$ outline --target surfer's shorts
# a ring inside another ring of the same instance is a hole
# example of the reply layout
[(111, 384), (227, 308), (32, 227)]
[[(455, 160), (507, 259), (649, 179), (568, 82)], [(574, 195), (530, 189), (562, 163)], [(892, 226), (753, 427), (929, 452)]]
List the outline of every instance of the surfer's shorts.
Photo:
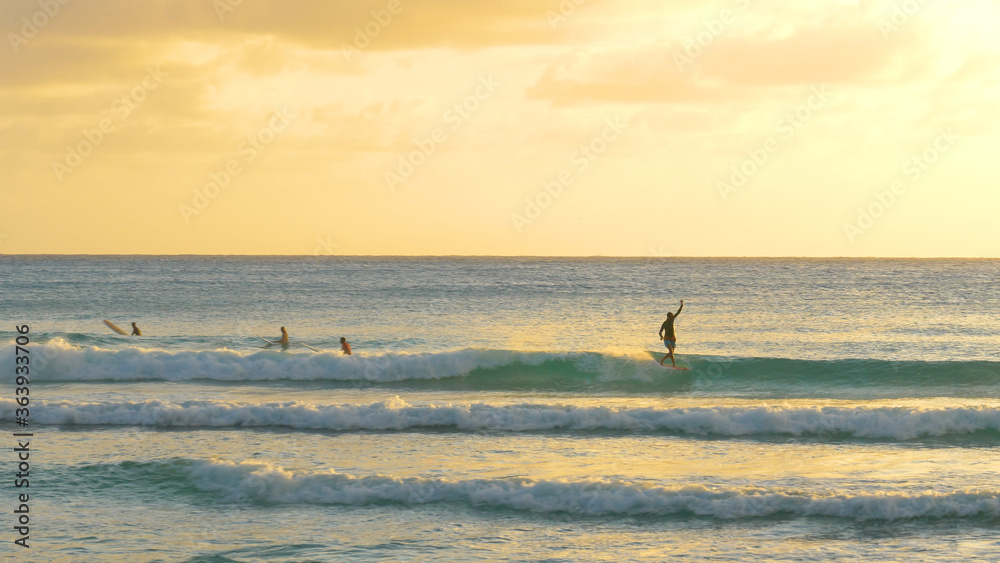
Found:
[(664, 343), (666, 348), (676, 347), (676, 339), (664, 339)]

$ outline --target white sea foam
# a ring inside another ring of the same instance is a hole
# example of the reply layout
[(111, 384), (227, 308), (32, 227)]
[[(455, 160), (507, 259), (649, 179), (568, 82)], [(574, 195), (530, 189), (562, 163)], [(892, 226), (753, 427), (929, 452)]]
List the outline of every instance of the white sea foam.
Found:
[[(32, 421), (37, 424), (88, 425), (146, 425), (160, 427), (277, 427), (339, 431), (372, 431), (432, 428), (466, 431), (605, 431), (733, 436), (766, 435), (850, 436), (860, 438), (907, 440), (921, 437), (959, 435), (982, 431), (1000, 432), (1000, 409), (989, 407), (924, 408), (894, 407), (790, 407), (786, 406), (663, 408), (584, 407), (555, 404), (492, 405), (479, 403), (468, 405), (414, 405), (397, 398), (368, 405), (319, 405), (297, 402), (267, 403), (245, 403), (218, 401), (191, 401), (176, 403), (162, 401), (79, 403), (63, 401), (41, 401), (32, 405)], [(0, 400), (0, 420), (13, 420), (17, 406), (11, 398)]]
[(294, 473), (281, 468), (263, 464), (197, 461), (190, 466), (188, 474), (194, 485), (202, 491), (218, 494), (226, 502), (258, 502), (280, 504), (337, 504), (358, 505), (378, 503), (420, 504), (449, 503), (541, 513), (568, 513), (584, 515), (690, 515), (728, 519), (782, 515), (839, 517), (860, 520), (894, 520), (914, 518), (1000, 517), (1000, 490), (975, 490), (914, 494), (899, 492), (876, 493), (832, 492), (822, 494), (759, 488), (718, 488), (694, 485), (671, 488), (624, 482), (598, 481), (538, 481), (520, 478), (460, 480), (345, 475), (332, 471)]
[[(537, 366), (556, 360), (582, 360), (594, 354), (530, 352), (470, 349), (431, 353), (395, 353), (343, 355), (338, 352), (312, 353), (285, 353), (277, 351), (240, 352), (231, 350), (177, 351), (138, 348), (110, 349), (92, 346), (73, 346), (60, 338), (46, 343), (33, 345), (33, 352), (38, 361), (33, 363), (34, 378), (43, 381), (147, 380), (185, 381), (202, 379), (226, 381), (327, 380), (387, 382), (417, 379), (440, 379), (467, 375), (477, 369), (491, 369), (514, 364)], [(13, 363), (13, 346), (0, 350), (0, 362)]]

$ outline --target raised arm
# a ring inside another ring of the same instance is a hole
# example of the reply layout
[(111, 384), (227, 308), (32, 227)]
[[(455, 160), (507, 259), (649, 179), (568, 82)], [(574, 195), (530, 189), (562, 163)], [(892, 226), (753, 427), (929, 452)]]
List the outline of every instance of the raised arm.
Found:
[(679, 308), (674, 315), (675, 319), (681, 312), (681, 311), (683, 308), (684, 301), (682, 299), (680, 302), (680, 306)]

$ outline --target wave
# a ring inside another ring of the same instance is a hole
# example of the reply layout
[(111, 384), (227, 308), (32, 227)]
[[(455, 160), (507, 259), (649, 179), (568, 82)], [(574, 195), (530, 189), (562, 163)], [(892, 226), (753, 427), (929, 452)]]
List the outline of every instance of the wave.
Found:
[(587, 516), (691, 516), (724, 519), (779, 517), (833, 517), (857, 520), (896, 520), (926, 518), (1000, 518), (1000, 490), (972, 490), (910, 494), (903, 492), (860, 493), (843, 491), (815, 492), (756, 487), (730, 488), (695, 485), (668, 487), (621, 481), (589, 481), (535, 480), (520, 478), (453, 480), (434, 478), (347, 475), (332, 470), (296, 472), (265, 464), (181, 459), (163, 462), (135, 462), (82, 466), (74, 471), (83, 472), (88, 482), (99, 483), (106, 479), (114, 480), (117, 486), (128, 485), (140, 487), (172, 483), (178, 490), (191, 492), (203, 499), (207, 493), (214, 502), (286, 505), (360, 505), (391, 504), (409, 506), (447, 503), (479, 509), (500, 509), (545, 514), (566, 513)]
[[(472, 349), (433, 353), (389, 353), (366, 355), (343, 356), (339, 352), (305, 353), (288, 353), (277, 351), (242, 352), (231, 350), (175, 351), (137, 348), (115, 349), (75, 346), (59, 338), (34, 347), (33, 371), (37, 379), (44, 381), (135, 381), (149, 380), (188, 381), (192, 380), (245, 381), (313, 380), (387, 382), (455, 378), (511, 366), (552, 368), (556, 364), (567, 363), (572, 367), (577, 361), (598, 358), (600, 354), (584, 353), (558, 353), (481, 350)], [(13, 346), (0, 352), (0, 361), (9, 358), (13, 364)]]
[[(853, 396), (869, 394), (871, 389), (906, 389), (905, 396), (957, 395), (995, 397), (1000, 389), (1000, 362), (980, 361), (929, 362), (919, 361), (895, 362), (865, 359), (850, 359), (826, 361), (767, 358), (726, 358), (706, 356), (683, 356), (691, 371), (674, 371), (661, 368), (646, 351), (602, 352), (538, 352), (468, 349), (442, 352), (362, 354), (344, 357), (338, 353), (286, 353), (275, 351), (242, 352), (230, 350), (174, 351), (137, 348), (114, 349), (75, 346), (59, 339), (32, 347), (35, 379), (41, 381), (185, 381), (202, 380), (244, 382), (265, 381), (324, 381), (336, 385), (381, 385), (460, 390), (511, 390), (660, 392), (693, 391), (754, 396)], [(13, 345), (0, 350), (0, 363), (13, 365)]]
[[(273, 427), (306, 430), (352, 431), (397, 431), (427, 429), (467, 432), (486, 431), (509, 432), (615, 432), (735, 437), (752, 436), (806, 436), (869, 439), (908, 440), (982, 433), (992, 442), (1000, 431), (1000, 409), (991, 407), (931, 408), (888, 407), (813, 407), (755, 406), (672, 408), (631, 408), (587, 407), (543, 404), (491, 405), (414, 405), (396, 398), (374, 404), (321, 406), (297, 402), (255, 404), (215, 401), (162, 402), (158, 400), (98, 403), (42, 402), (32, 406), (32, 423), (47, 425), (137, 425), (167, 428), (226, 428)], [(16, 403), (11, 399), (0, 400), (0, 420), (14, 421)]]

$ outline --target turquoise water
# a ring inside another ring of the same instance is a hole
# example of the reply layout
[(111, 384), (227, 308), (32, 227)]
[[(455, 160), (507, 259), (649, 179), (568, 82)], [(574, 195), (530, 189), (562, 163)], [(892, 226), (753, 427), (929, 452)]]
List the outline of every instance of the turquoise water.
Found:
[[(2, 554), (32, 560), (292, 561), (365, 560), (812, 560), (941, 561), (991, 558), (1000, 548), (1000, 491), (995, 451), (1000, 437), (1000, 260), (607, 259), (118, 257), (28, 257), (0, 256), (0, 366), (13, 373), (15, 325), (31, 326), (32, 531), (30, 552), (6, 542)], [(659, 368), (658, 325), (685, 299), (677, 324), (678, 358), (690, 371)], [(0, 427), (16, 432), (13, 376), (0, 396)], [(104, 318), (124, 327), (137, 321), (145, 336), (119, 337), (102, 324)], [(281, 325), (292, 335), (289, 350), (265, 346), (257, 335), (276, 339)], [(339, 337), (350, 340), (355, 356), (339, 354)], [(6, 502), (14, 509), (16, 489), (8, 486)]]

